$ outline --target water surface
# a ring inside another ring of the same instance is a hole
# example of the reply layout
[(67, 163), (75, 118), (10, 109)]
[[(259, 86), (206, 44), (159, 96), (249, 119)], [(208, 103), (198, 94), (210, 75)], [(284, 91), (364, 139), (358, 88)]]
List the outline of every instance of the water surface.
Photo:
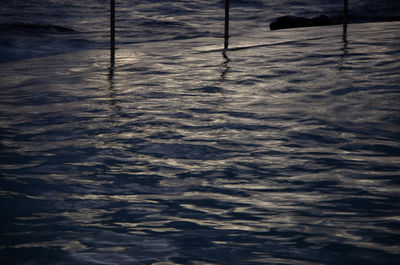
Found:
[(119, 46), (114, 66), (110, 63), (108, 50), (94, 50), (4, 64), (0, 64), (2, 85), (0, 90), (1, 188), (1, 264), (11, 264), (75, 264), (381, 264), (397, 264), (400, 260), (399, 227), (399, 122), (400, 40), (399, 23), (351, 24), (347, 38), (343, 40), (340, 26), (274, 32), (255, 30), (231, 43), (232, 51), (221, 52), (222, 38), (207, 37)]

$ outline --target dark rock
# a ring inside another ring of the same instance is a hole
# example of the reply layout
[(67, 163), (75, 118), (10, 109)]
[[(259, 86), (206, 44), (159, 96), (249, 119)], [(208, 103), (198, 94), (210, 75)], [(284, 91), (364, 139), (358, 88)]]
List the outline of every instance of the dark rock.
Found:
[(312, 18), (308, 18), (292, 16), (287, 16), (279, 17), (276, 21), (271, 23), (270, 25), (270, 29), (273, 30), (283, 29), (290, 28), (306, 27), (319, 26), (331, 25), (335, 24), (330, 18), (324, 15), (320, 15), (320, 16)]

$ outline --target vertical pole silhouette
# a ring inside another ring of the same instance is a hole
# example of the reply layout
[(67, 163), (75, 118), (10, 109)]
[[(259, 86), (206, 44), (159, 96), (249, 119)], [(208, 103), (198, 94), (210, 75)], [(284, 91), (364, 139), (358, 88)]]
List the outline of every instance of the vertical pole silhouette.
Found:
[(347, 31), (348, 15), (348, 0), (344, 0), (344, 5), (343, 22), (343, 36), (345, 37), (347, 35)]
[(112, 64), (114, 63), (115, 57), (115, 0), (110, 0), (110, 42), (111, 60)]
[(224, 49), (228, 49), (229, 39), (229, 0), (225, 0), (225, 26), (224, 43)]

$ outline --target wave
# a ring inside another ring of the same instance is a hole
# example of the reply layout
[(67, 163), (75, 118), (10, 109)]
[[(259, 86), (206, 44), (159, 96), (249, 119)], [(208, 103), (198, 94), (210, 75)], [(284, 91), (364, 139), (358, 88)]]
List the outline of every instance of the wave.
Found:
[(101, 43), (97, 43), (88, 39), (88, 34), (76, 31), (76, 30), (69, 27), (51, 24), (29, 23), (0, 23), (0, 63), (15, 61), (26, 59), (53, 55), (88, 49), (101, 47)]
[(47, 24), (29, 23), (2, 23), (4, 24), (0, 24), (0, 31), (27, 31), (31, 32), (50, 33), (72, 33), (76, 32), (74, 29), (62, 26), (56, 25)]

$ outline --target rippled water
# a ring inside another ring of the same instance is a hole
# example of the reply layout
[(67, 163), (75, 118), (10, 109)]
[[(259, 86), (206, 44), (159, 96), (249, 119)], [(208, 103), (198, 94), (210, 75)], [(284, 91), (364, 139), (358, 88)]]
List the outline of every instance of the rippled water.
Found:
[[(109, 0), (39, 0), (5, 0), (0, 2), (0, 62), (5, 62), (70, 52), (74, 51), (108, 47), (109, 35)], [(188, 39), (200, 37), (219, 37), (223, 34), (224, 10), (224, 0), (116, 0), (116, 33), (117, 44), (147, 43), (162, 40)], [(323, 14), (332, 17), (340, 16), (343, 11), (343, 0), (230, 0), (231, 26), (231, 35), (245, 37), (248, 31), (252, 31), (255, 27), (268, 28), (269, 23), (278, 17), (288, 15), (314, 17)], [(351, 0), (349, 4), (349, 20), (374, 22), (400, 19), (400, 0)], [(38, 25), (54, 25), (69, 28), (75, 32), (59, 32), (49, 29), (25, 29), (14, 25), (33, 24)]]
[(0, 64), (1, 88), (0, 92), (1, 182), (1, 264), (83, 264), (375, 264), (395, 264), (400, 261), (399, 154), (400, 23), (351, 24), (346, 41), (342, 40), (341, 26), (273, 32), (257, 29), (233, 40), (232, 49), (224, 53), (220, 50), (222, 39), (209, 37), (120, 46), (113, 68), (107, 50), (95, 50), (4, 64)]

